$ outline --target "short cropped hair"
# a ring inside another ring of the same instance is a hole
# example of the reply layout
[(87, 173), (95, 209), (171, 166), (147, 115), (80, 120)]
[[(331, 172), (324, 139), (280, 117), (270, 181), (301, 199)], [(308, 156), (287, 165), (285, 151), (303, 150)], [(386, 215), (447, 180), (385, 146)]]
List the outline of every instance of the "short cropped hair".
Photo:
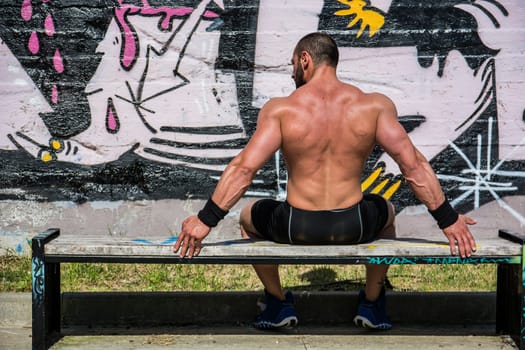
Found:
[(302, 51), (308, 52), (312, 58), (315, 66), (316, 65), (323, 63), (337, 68), (339, 57), (339, 53), (337, 45), (333, 38), (326, 34), (318, 32), (308, 34), (300, 39), (293, 53), (299, 56)]

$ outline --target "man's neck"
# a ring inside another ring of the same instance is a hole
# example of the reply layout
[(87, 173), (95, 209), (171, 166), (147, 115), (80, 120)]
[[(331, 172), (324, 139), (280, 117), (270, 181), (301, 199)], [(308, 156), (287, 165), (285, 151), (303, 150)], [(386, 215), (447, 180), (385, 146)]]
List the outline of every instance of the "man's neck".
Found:
[(316, 67), (315, 67), (311, 75), (310, 79), (307, 80), (307, 82), (319, 80), (330, 81), (336, 81), (338, 80), (335, 68), (331, 66), (324, 64), (322, 64)]

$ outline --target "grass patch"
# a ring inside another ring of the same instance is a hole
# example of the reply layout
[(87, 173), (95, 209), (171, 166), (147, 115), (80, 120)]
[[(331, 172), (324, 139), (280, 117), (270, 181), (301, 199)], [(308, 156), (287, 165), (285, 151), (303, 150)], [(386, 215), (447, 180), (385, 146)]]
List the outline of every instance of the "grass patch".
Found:
[[(61, 265), (61, 291), (261, 291), (262, 287), (251, 266), (243, 265), (188, 265), (166, 264), (128, 264), (69, 263)], [(390, 268), (389, 279), (395, 290), (402, 291), (496, 291), (496, 265), (395, 265)], [(318, 291), (339, 290), (358, 290), (364, 286), (365, 278), (365, 267), (361, 265), (282, 265), (280, 272), (285, 289)], [(0, 257), (0, 292), (31, 292), (31, 257), (9, 254)]]
[(0, 255), (0, 292), (27, 292), (31, 290), (31, 261), (30, 257), (17, 255), (8, 252), (6, 255)]

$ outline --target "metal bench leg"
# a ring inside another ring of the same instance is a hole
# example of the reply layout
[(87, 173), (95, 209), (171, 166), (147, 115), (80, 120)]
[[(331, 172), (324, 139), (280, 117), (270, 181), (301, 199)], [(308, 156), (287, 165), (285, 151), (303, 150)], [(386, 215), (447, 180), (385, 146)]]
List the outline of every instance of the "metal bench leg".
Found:
[(525, 291), (524, 293), (525, 287), (525, 244), (522, 249), (523, 251), (521, 259), (521, 264), (517, 265), (520, 267), (518, 282), (519, 281), (517, 288), (518, 288), (518, 294), (519, 302), (518, 304), (519, 308), (518, 317), (517, 321), (519, 321), (519, 336), (518, 345), (521, 350), (525, 350)]
[(45, 244), (59, 235), (58, 229), (52, 229), (39, 234), (32, 239), (32, 350), (48, 349), (60, 334), (61, 313), (60, 306), (60, 263), (46, 263), (45, 258)]
[[(522, 308), (523, 299), (520, 294), (520, 290), (522, 287), (521, 275), (522, 273), (521, 264), (502, 264), (498, 266), (497, 279), (497, 298), (496, 321), (496, 332), (499, 334), (510, 334), (518, 344), (522, 343), (520, 340), (523, 335), (520, 335), (523, 321)], [(523, 346), (519, 349), (524, 349)]]
[(499, 233), (500, 237), (522, 244), (522, 258), (518, 263), (502, 264), (498, 266), (497, 287), (497, 303), (496, 326), (496, 331), (501, 334), (509, 334), (514, 339), (520, 350), (525, 350), (525, 248), (525, 236), (517, 233), (500, 230)]

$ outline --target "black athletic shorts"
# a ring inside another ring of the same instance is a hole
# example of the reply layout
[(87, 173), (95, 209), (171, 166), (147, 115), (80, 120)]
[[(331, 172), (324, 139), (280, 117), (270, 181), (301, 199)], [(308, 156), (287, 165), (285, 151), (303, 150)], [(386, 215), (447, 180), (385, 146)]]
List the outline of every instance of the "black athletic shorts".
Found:
[(345, 209), (313, 211), (294, 208), (286, 202), (282, 202), (271, 199), (265, 199), (255, 202), (251, 210), (252, 222), (261, 237), (278, 243), (301, 244), (354, 244), (366, 242), (373, 240), (386, 224), (388, 217), (388, 205), (385, 199), (378, 195), (370, 194), (365, 194), (362, 201), (351, 207)]

